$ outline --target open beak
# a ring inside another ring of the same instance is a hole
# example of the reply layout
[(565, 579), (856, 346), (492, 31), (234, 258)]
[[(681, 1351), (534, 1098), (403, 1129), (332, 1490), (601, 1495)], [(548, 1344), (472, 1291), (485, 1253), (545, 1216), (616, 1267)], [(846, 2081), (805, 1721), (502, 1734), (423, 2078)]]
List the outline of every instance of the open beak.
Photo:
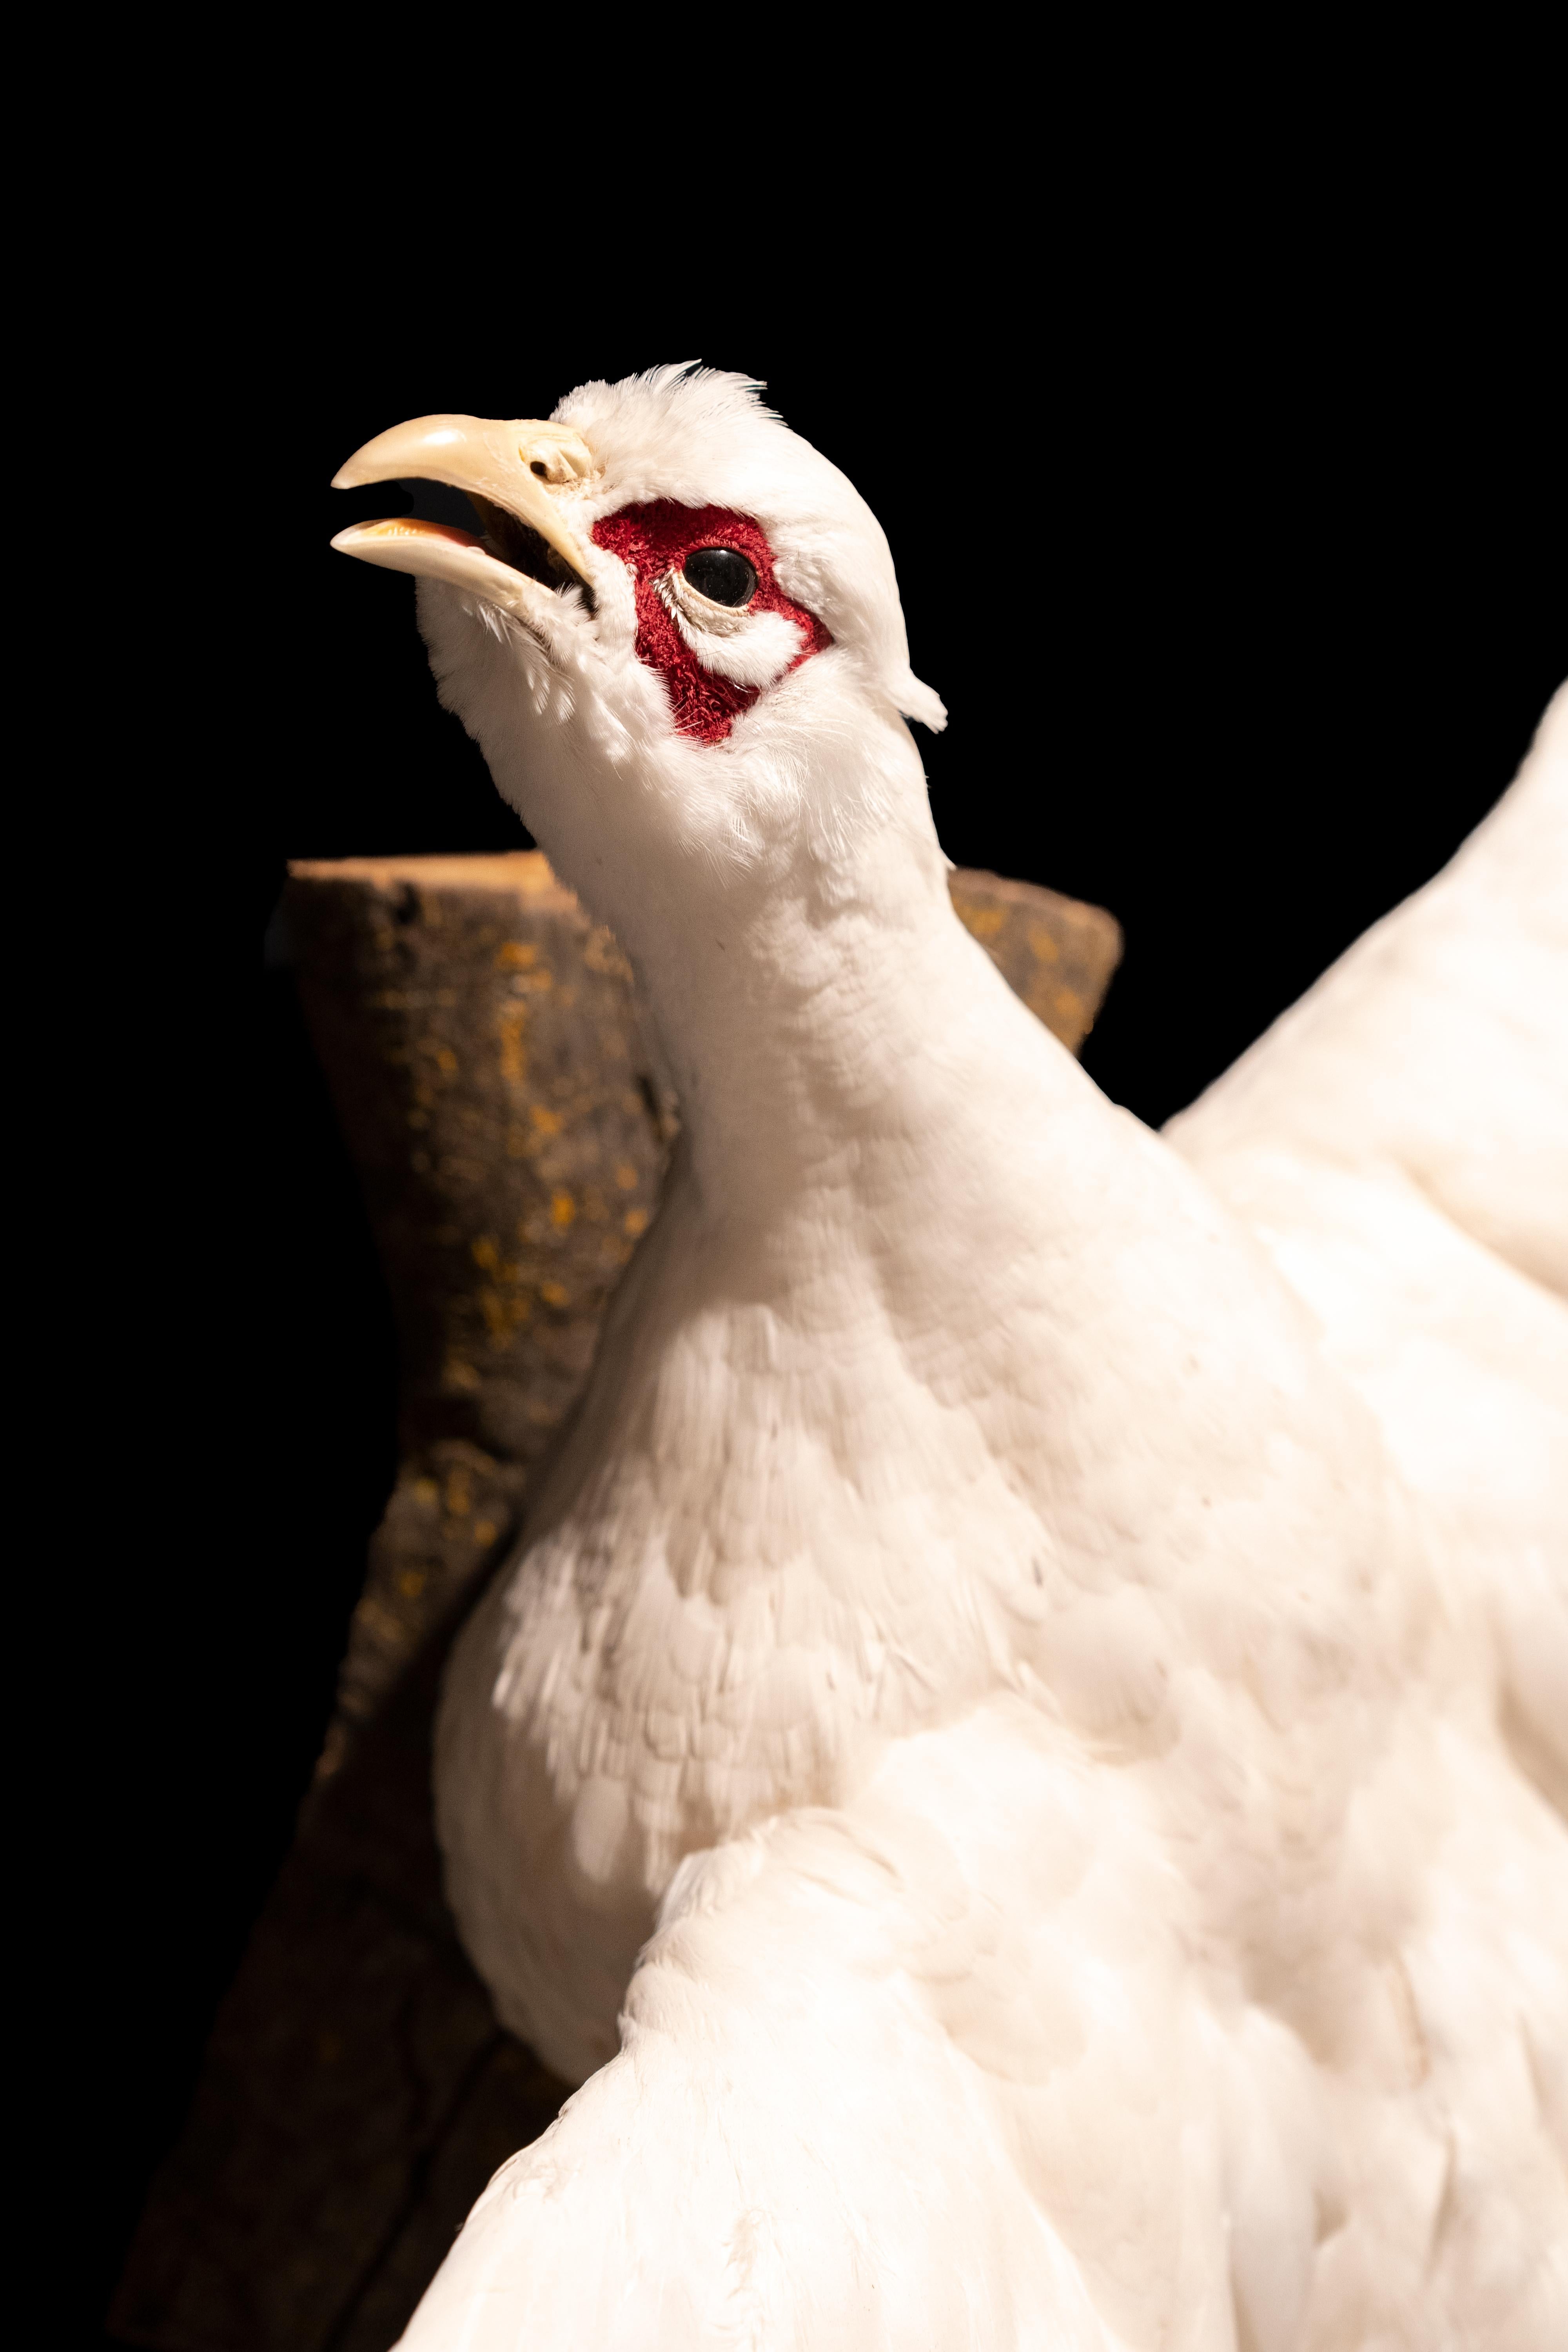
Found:
[(475, 510), (475, 532), (409, 517), (352, 525), (331, 541), (334, 549), (384, 567), (446, 581), (524, 619), (542, 618), (542, 597), (571, 585), (589, 588), (587, 558), (568, 516), (573, 499), (597, 472), (594, 458), (580, 436), (565, 425), (540, 420), (493, 421), (458, 415), (426, 416), (392, 428), (363, 446), (334, 477), (332, 488), (343, 488), (416, 477), (463, 490)]

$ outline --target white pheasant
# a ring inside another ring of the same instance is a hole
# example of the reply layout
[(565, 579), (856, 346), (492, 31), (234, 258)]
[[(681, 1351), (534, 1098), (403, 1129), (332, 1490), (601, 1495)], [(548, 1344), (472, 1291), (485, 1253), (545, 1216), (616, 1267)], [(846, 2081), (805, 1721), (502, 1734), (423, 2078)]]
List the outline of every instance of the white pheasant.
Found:
[(668, 370), (573, 394), (549, 423), (427, 418), (368, 444), (339, 481), (423, 476), (472, 494), (487, 537), (407, 520), (349, 530), (336, 545), (420, 575), (419, 614), (439, 684), (557, 869), (626, 942), (652, 1005), (685, 1122), (664, 1204), (613, 1306), (586, 1395), (502, 1573), (456, 1650), (438, 1731), (437, 1806), (454, 1910), (504, 2019), (582, 2090), (485, 2192), (408, 2328), (405, 2352), (776, 2347), (1545, 2352), (1568, 2341), (1568, 1831), (1559, 1811), (1568, 1779), (1568, 699), (1553, 705), (1527, 772), (1448, 873), (1368, 938), (1162, 1141), (1112, 1105), (1014, 997), (952, 916), (909, 716), (940, 726), (941, 703), (912, 677), (887, 542), (851, 486), (731, 375)]

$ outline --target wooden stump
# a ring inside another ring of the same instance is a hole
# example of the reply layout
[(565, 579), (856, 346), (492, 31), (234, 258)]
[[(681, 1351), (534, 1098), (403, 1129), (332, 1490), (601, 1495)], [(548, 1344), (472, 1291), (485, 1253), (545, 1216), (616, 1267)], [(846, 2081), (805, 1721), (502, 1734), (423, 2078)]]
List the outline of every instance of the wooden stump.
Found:
[[(528, 1478), (582, 1388), (606, 1301), (654, 1210), (679, 1114), (656, 1080), (643, 1014), (623, 955), (534, 853), (295, 865), (285, 902), (300, 993), (365, 1196), (398, 1322), (402, 1374), (399, 1476), (372, 1546), (329, 1731), (297, 1837), (217, 2019), (186, 2130), (154, 2183), (109, 2320), (116, 2335), (160, 2352), (382, 2352), (396, 2337), (487, 2179), (553, 2119), (565, 2088), (497, 2024), (443, 1905), (428, 1797), (430, 1723), (442, 1666), (458, 1622), (516, 1534)], [(1121, 952), (1111, 917), (1035, 887), (961, 870), (950, 877), (954, 908), (1025, 1002), (1075, 1051), (1087, 1033)]]

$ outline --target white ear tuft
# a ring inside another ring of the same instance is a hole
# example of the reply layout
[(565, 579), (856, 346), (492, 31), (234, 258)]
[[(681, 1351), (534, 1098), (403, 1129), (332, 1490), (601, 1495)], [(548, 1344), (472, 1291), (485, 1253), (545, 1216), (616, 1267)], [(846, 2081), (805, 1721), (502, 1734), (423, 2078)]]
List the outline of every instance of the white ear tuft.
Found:
[(914, 677), (912, 672), (905, 671), (901, 679), (897, 682), (895, 695), (898, 709), (904, 716), (922, 725), (933, 733), (942, 731), (947, 724), (947, 709), (937, 693)]

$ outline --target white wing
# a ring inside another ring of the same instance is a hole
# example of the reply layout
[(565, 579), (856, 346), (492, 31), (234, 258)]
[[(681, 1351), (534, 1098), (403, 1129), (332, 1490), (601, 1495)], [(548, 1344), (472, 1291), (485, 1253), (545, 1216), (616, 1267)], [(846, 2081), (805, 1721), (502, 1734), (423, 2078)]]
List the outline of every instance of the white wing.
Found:
[(1508, 1731), (1519, 1759), (1568, 1811), (1568, 688), (1551, 705), (1520, 778), (1447, 870), (1367, 935), (1166, 1133), (1254, 1226), (1321, 1320), (1329, 1349), (1373, 1403), (1405, 1475), (1459, 1530), (1461, 1551), (1487, 1589), (1504, 1662)]
[[(865, 1790), (841, 1811), (799, 1811), (683, 1864), (626, 1995), (620, 2054), (582, 2087), (548, 2134), (496, 2174), (411, 2323), (401, 2352), (1237, 2352), (1347, 2344), (1476, 2341), (1538, 2352), (1568, 2312), (1568, 2184), (1540, 2103), (1568, 2126), (1568, 1982), (1561, 1964), (1562, 1835), (1489, 1741), (1419, 1725), (1363, 1795), (1381, 1903), (1326, 1850), (1296, 1928), (1321, 1946), (1310, 1985), (1231, 1948), (1195, 1887), (1205, 1839), (1221, 1913), (1256, 1900), (1260, 1859), (1196, 1819), (1174, 1836), (1169, 1773), (1109, 1769), (1020, 1698), (999, 1698), (945, 1728), (893, 1743)], [(1196, 1677), (1189, 1694), (1190, 1736), (1220, 1749), (1247, 1710), (1214, 1713)], [(1536, 1887), (1537, 1924), (1520, 1918), (1517, 1887)]]
[[(948, 2351), (1114, 2352), (1149, 2338), (1138, 2298), (1170, 2287), (1154, 2275), (1164, 2242), (1138, 2244), (1145, 2208), (1164, 2204), (1182, 2154), (1181, 2068), (1171, 2053), (1173, 1938), (1137, 1915), (1151, 1873), (1131, 1859), (1131, 1828), (1111, 1822), (1100, 1775), (1057, 1770), (1035, 1711), (1017, 1706), (893, 1748), (880, 1773), (848, 1811), (799, 1811), (682, 1865), (626, 1995), (620, 2054), (575, 2094), (551, 2131), (497, 2174), (409, 2327), (404, 2352), (502, 2352), (525, 2345), (611, 2352), (691, 2352), (715, 2346), (867, 2352), (939, 2345)], [(1056, 2067), (1063, 2121), (1089, 2125), (1076, 2196), (1081, 2228), (1109, 2245), (1133, 2324), (1125, 2337), (1108, 2321), (1076, 2255), (1031, 2195), (1000, 2084)], [(1096, 2159), (1095, 2115), (1123, 2114), (1130, 2093), (1141, 2106), (1136, 2167)], [(1014, 1832), (1043, 1804), (1056, 1812), (1056, 1847), (1021, 1855)]]

